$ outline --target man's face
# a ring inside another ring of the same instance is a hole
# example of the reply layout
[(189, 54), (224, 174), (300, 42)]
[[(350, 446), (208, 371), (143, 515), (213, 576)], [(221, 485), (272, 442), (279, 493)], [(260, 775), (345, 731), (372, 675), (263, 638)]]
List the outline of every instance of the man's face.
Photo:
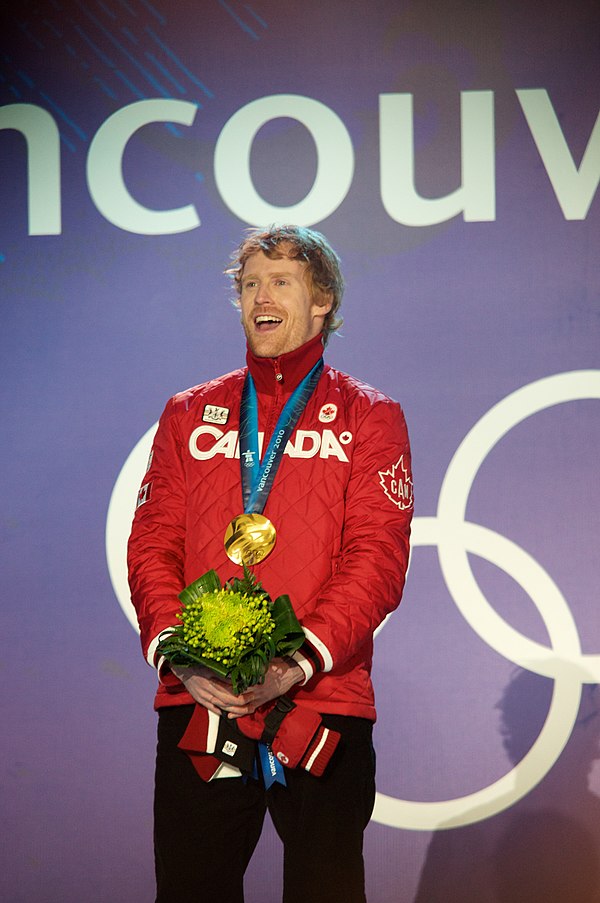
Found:
[(242, 323), (250, 349), (259, 357), (275, 357), (296, 349), (322, 331), (324, 318), (331, 307), (329, 302), (320, 307), (313, 299), (308, 280), (307, 264), (298, 260), (291, 259), (283, 253), (281, 257), (270, 259), (261, 250), (248, 258), (243, 269), (240, 298)]

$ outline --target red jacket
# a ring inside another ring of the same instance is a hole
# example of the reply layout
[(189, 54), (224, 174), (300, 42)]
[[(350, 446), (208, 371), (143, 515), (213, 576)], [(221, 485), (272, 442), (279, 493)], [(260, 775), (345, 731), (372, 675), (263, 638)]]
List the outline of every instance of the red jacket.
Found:
[[(376, 390), (326, 365), (286, 448), (264, 511), (278, 531), (274, 551), (253, 570), (272, 599), (287, 592), (307, 638), (295, 657), (305, 671), (305, 680), (288, 693), (297, 703), (321, 713), (332, 713), (376, 719), (370, 675), (374, 630), (400, 602), (408, 560), (412, 496), (409, 442), (401, 406)], [(239, 370), (172, 397), (162, 415), (139, 498), (128, 549), (132, 601), (138, 614), (143, 651), (151, 665), (159, 666), (161, 677), (155, 707), (193, 702), (181, 683), (154, 658), (160, 632), (177, 623), (180, 590), (213, 567), (223, 581), (242, 572), (224, 554), (223, 535), (232, 518), (243, 511), (238, 440), (240, 399), (246, 370)], [(321, 336), (277, 359), (257, 358), (248, 351), (247, 360), (258, 393), (259, 433), (264, 433), (264, 450), (285, 400), (322, 354)]]

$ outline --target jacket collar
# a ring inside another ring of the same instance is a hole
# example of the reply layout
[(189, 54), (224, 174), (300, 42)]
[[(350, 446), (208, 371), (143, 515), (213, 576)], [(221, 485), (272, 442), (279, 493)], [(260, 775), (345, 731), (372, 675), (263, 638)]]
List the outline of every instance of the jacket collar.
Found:
[(282, 389), (284, 394), (291, 394), (295, 388), (323, 355), (323, 335), (319, 334), (297, 349), (275, 358), (257, 357), (248, 347), (246, 358), (247, 364), (254, 381), (258, 393), (274, 395), (279, 385)]

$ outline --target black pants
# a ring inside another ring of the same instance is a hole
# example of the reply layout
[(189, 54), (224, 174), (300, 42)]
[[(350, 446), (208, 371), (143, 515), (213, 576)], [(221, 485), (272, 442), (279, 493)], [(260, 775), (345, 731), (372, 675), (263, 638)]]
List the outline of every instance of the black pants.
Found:
[(155, 854), (158, 903), (243, 903), (243, 877), (261, 833), (266, 808), (284, 845), (284, 903), (365, 903), (362, 835), (371, 815), (375, 797), (374, 764), (371, 722), (360, 718), (324, 715), (323, 722), (343, 736), (323, 776), (317, 778), (300, 769), (285, 769), (287, 787), (276, 783), (266, 792), (261, 781), (227, 778), (205, 783), (197, 774), (186, 754), (176, 747), (193, 712), (192, 705), (160, 709), (159, 718), (155, 797)]

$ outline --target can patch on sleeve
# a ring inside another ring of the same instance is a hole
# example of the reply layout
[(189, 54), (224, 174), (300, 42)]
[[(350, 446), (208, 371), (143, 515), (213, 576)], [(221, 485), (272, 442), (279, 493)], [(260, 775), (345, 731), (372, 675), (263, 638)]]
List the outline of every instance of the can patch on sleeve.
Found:
[(140, 507), (147, 502), (151, 498), (152, 486), (152, 482), (150, 481), (142, 486), (138, 493), (136, 509)]
[(379, 472), (380, 483), (386, 496), (401, 510), (406, 510), (412, 508), (413, 504), (413, 487), (412, 478), (410, 473), (404, 462), (404, 455), (401, 455), (397, 462), (387, 469)]

